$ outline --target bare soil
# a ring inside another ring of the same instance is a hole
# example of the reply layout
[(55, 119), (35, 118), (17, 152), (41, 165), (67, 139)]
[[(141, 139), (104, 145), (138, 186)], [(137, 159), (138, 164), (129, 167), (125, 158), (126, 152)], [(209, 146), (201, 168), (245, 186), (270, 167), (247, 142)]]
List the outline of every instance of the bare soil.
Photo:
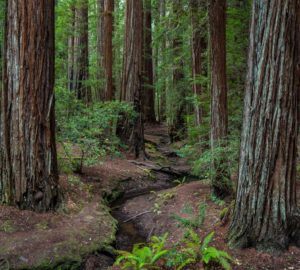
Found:
[[(116, 230), (116, 223), (107, 204), (116, 201), (113, 206), (119, 220), (119, 227), (125, 227), (126, 234), (117, 240), (129, 250), (134, 243), (148, 239), (152, 235), (162, 235), (165, 231), (169, 233), (170, 245), (180, 240), (186, 230), (185, 226), (179, 221), (180, 217), (191, 220), (199, 211), (199, 204), (206, 204), (206, 213), (203, 225), (197, 231), (203, 237), (212, 231), (216, 232), (213, 244), (220, 249), (225, 250), (236, 259), (232, 269), (251, 270), (261, 269), (284, 270), (300, 269), (300, 249), (293, 247), (281, 255), (276, 256), (259, 252), (254, 249), (230, 250), (225, 242), (229, 223), (220, 222), (220, 213), (232, 202), (226, 202), (224, 206), (211, 200), (209, 184), (204, 181), (197, 181), (189, 182), (170, 188), (178, 175), (186, 175), (191, 171), (186, 160), (178, 158), (175, 152), (168, 143), (167, 129), (163, 126), (149, 126), (146, 130), (147, 151), (149, 155), (149, 160), (133, 161), (129, 155), (124, 159), (109, 159), (89, 168), (83, 168), (83, 175), (61, 175), (60, 184), (64, 193), (64, 203), (58, 212), (41, 214), (28, 211), (20, 211), (12, 207), (0, 206), (0, 268), (8, 262), (11, 269), (58, 269), (58, 266), (64, 266), (60, 269), (105, 269), (112, 264), (112, 258), (100, 252), (115, 244)], [(199, 265), (194, 269), (202, 269)]]

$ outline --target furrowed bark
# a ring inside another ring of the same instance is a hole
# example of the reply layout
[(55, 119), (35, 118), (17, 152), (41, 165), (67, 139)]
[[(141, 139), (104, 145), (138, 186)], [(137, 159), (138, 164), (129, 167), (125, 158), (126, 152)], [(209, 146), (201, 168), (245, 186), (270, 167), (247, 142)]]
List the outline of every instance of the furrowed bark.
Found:
[(90, 103), (92, 99), (91, 94), (91, 89), (87, 84), (89, 76), (88, 68), (89, 64), (88, 38), (88, 0), (77, 0), (75, 10), (75, 26), (74, 51), (74, 88), (78, 99), (83, 100), (86, 104)]
[(104, 0), (104, 4), (103, 35), (103, 64), (105, 84), (105, 100), (108, 101), (112, 101), (114, 96), (113, 79), (113, 49), (112, 45), (113, 31), (113, 18), (114, 4), (114, 0)]
[(299, 22), (299, 0), (289, 0), (263, 1), (255, 0), (253, 3), (248, 64), (248, 71), (244, 112), (244, 120), (241, 143), (238, 187), (234, 214), (229, 233), (230, 244), (235, 247), (246, 247), (253, 246), (259, 248), (273, 250), (287, 249), (289, 243), (293, 241), (300, 245), (299, 215), (296, 199), (296, 171), (297, 141), (299, 122), (299, 64), (299, 35), (300, 31)]
[[(223, 147), (227, 145), (228, 125), (227, 92), (226, 63), (226, 1), (222, 0), (209, 0), (209, 25), (210, 33), (211, 55), (211, 148), (213, 156), (217, 147)], [(232, 187), (230, 181), (230, 176), (228, 171), (226, 158), (225, 155), (222, 159), (213, 157), (212, 164), (212, 171), (214, 172), (212, 176), (212, 188), (213, 192), (216, 196), (223, 197), (232, 194)]]
[(129, 119), (125, 119), (124, 128), (120, 133), (121, 137), (129, 143), (131, 152), (134, 153), (136, 158), (145, 153), (144, 148), (144, 142), (143, 119), (141, 95), (142, 93), (142, 60), (143, 20), (143, 9), (142, 0), (126, 0), (125, 40), (123, 66), (123, 72), (121, 90), (121, 100), (127, 101), (132, 103), (137, 117), (131, 125)]
[(55, 135), (54, 95), (53, 91), (54, 83), (54, 0), (42, 0), (38, 1), (30, 0), (7, 0), (7, 15), (5, 35), (4, 76), (4, 85), (2, 93), (1, 133), (0, 180), (0, 201), (6, 204), (15, 205), (22, 209), (29, 209), (40, 211), (54, 209), (58, 203), (58, 178)]
[(143, 18), (144, 24), (143, 34), (144, 38), (143, 39), (143, 101), (144, 117), (146, 122), (152, 123), (156, 123), (155, 110), (155, 105), (154, 86), (153, 63), (152, 40), (152, 17), (151, 4), (151, 0), (144, 0), (144, 14)]

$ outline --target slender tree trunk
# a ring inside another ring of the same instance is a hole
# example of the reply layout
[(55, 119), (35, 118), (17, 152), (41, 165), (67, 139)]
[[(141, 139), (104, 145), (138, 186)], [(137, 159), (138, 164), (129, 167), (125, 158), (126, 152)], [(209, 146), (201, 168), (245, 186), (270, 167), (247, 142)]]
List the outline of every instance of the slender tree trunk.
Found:
[(103, 82), (104, 80), (104, 69), (103, 65), (104, 61), (103, 56), (104, 58), (104, 8), (104, 4), (105, 0), (97, 0), (97, 15), (98, 19), (97, 24), (97, 67), (98, 69), (97, 74), (98, 86), (97, 95), (97, 99), (103, 101), (105, 100), (105, 90)]
[(42, 0), (38, 1), (32, 0), (7, 0), (7, 17), (5, 39), (4, 88), (2, 93), (1, 138), (1, 152), (0, 165), (1, 169), (0, 186), (0, 201), (7, 204), (16, 205), (22, 209), (31, 209), (39, 211), (54, 209), (58, 202), (58, 178), (55, 137), (54, 95), (53, 91), (54, 81), (54, 0)]
[(113, 100), (114, 95), (113, 78), (113, 50), (112, 46), (113, 30), (113, 18), (114, 4), (114, 0), (104, 0), (104, 12), (103, 17), (104, 15), (103, 24), (103, 63), (105, 82), (105, 101), (109, 101)]
[[(200, 17), (201, 5), (203, 5), (202, 0), (190, 0), (191, 18), (191, 22), (193, 31), (192, 38), (192, 65), (193, 87), (193, 92), (198, 101), (198, 99), (202, 92), (202, 87), (198, 80), (201, 75), (202, 71), (202, 62), (201, 58), (202, 48), (201, 49), (202, 43), (201, 26)], [(200, 126), (202, 123), (202, 111), (199, 104), (195, 104), (194, 107), (196, 121), (196, 125)]]
[[(160, 115), (161, 113), (160, 121), (165, 121), (166, 119), (166, 90), (167, 86), (166, 81), (165, 79), (164, 81), (161, 88), (160, 103)], [(165, 18), (166, 14), (166, 0), (161, 0), (160, 3), (160, 18), (163, 19)], [(164, 54), (167, 47), (166, 43), (166, 39), (164, 36), (162, 41), (161, 48), (161, 54), (162, 60), (166, 58), (165, 57)]]
[(133, 103), (134, 109), (137, 115), (137, 116), (133, 124), (129, 123), (127, 118), (122, 136), (129, 142), (131, 153), (132, 151), (137, 159), (142, 154), (144, 154), (144, 145), (143, 122), (141, 99), (142, 89), (142, 56), (143, 24), (143, 9), (142, 0), (126, 0), (126, 11), (125, 34), (123, 69), (121, 92), (121, 99)]
[(74, 71), (74, 88), (76, 92), (78, 99), (82, 100), (86, 103), (91, 102), (91, 88), (87, 85), (89, 76), (88, 70), (89, 66), (89, 62), (88, 55), (89, 55), (88, 48), (88, 0), (77, 0), (76, 4), (75, 15), (75, 28), (76, 30), (74, 42), (74, 62), (75, 66)]
[(296, 192), (296, 172), (297, 140), (299, 119), (297, 113), (299, 109), (299, 64), (300, 25), (298, 20), (300, 13), (299, 0), (292, 0), (264, 1), (254, 0), (253, 5), (247, 80), (240, 159), (238, 185), (235, 209), (230, 231), (230, 240), (232, 245), (236, 247), (245, 247), (254, 246), (259, 248), (272, 250), (285, 249), (292, 240), (300, 246), (300, 219), (297, 213)]
[[(226, 145), (226, 143), (228, 132), (228, 120), (227, 97), (226, 63), (226, 35), (225, 31), (226, 27), (226, 1), (222, 0), (210, 0), (209, 5), (209, 20), (211, 52), (211, 145), (213, 156), (217, 147)], [(221, 197), (228, 195), (232, 192), (226, 157), (222, 158), (223, 159), (213, 157), (212, 166), (212, 170), (214, 173), (212, 176), (212, 187), (214, 195)]]
[(75, 66), (74, 59), (74, 51), (75, 27), (75, 8), (74, 4), (70, 4), (70, 33), (68, 39), (68, 68), (67, 73), (68, 71), (67, 78), (67, 86), (70, 91), (74, 91), (74, 64)]
[(144, 0), (144, 26), (143, 59), (143, 74), (144, 72), (143, 81), (143, 99), (144, 117), (146, 122), (152, 123), (156, 123), (155, 110), (155, 98), (154, 94), (153, 63), (152, 40), (152, 21), (151, 0)]

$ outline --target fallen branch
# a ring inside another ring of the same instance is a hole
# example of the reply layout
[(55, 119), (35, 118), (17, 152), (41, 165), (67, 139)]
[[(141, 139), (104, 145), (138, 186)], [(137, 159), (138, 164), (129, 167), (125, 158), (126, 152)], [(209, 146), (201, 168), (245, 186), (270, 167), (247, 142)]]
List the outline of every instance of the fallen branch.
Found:
[(136, 161), (132, 160), (129, 160), (129, 162), (136, 165), (141, 169), (143, 169), (139, 166), (142, 166), (151, 170), (155, 172), (160, 172), (166, 174), (172, 175), (173, 176), (180, 177), (189, 175), (189, 173), (187, 172), (177, 170), (169, 166), (160, 167), (152, 164), (141, 162)]
[(125, 223), (126, 223), (136, 218), (148, 213), (153, 212), (150, 210), (143, 212), (136, 215), (122, 222)]

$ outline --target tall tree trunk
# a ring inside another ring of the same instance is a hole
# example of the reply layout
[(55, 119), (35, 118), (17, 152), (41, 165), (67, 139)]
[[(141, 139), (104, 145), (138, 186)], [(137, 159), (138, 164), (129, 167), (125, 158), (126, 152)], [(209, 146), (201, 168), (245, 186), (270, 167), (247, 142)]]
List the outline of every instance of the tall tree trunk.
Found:
[(296, 211), (297, 207), (296, 200), (296, 165), (298, 128), (299, 82), (300, 75), (299, 68), (299, 48), (300, 26), (298, 21), (300, 13), (299, 0), (262, 1), (254, 0), (253, 5), (247, 80), (244, 113), (236, 203), (232, 223), (230, 229), (230, 236), (231, 244), (236, 247), (246, 247), (253, 246), (269, 250), (286, 248), (291, 240), (300, 245), (300, 218)]
[[(179, 32), (178, 30), (174, 37), (172, 42), (173, 50), (173, 57), (174, 61), (173, 65), (173, 80), (172, 91), (175, 92), (170, 94), (177, 98), (172, 98), (172, 102), (171, 106), (175, 112), (170, 121), (169, 130), (169, 134), (171, 142), (176, 141), (181, 139), (184, 132), (185, 126), (184, 116), (185, 110), (185, 100), (186, 94), (183, 87), (182, 82), (184, 78), (184, 64), (183, 60), (181, 56), (182, 44), (182, 39)], [(175, 16), (179, 17), (182, 9), (182, 0), (174, 0), (172, 4), (173, 4), (174, 21), (173, 24), (174, 29), (180, 28), (180, 22)]]
[(113, 77), (113, 50), (112, 46), (113, 30), (113, 18), (114, 4), (114, 0), (104, 0), (104, 12), (103, 17), (104, 15), (103, 24), (103, 63), (105, 82), (105, 99), (106, 101), (110, 101), (112, 100), (114, 96)]
[[(166, 117), (166, 89), (167, 87), (165, 79), (163, 79), (163, 81), (162, 85), (160, 89), (160, 111), (159, 109), (160, 114), (159, 118), (159, 122), (164, 121), (165, 121)], [(166, 14), (166, 0), (161, 0), (160, 3), (159, 10), (160, 8), (160, 20), (162, 20), (165, 18)], [(160, 50), (160, 54), (161, 60), (165, 59), (165, 58), (164, 54), (167, 46), (166, 45), (166, 38), (164, 37), (162, 37), (162, 41)]]
[(75, 28), (76, 30), (74, 42), (74, 62), (75, 66), (74, 71), (74, 87), (78, 99), (82, 100), (86, 103), (91, 102), (91, 90), (87, 83), (89, 76), (88, 67), (89, 69), (89, 63), (88, 40), (88, 0), (77, 0), (76, 4), (75, 13)]
[(98, 84), (97, 95), (97, 99), (103, 101), (105, 100), (105, 91), (103, 83), (104, 79), (104, 69), (103, 65), (104, 61), (103, 56), (104, 58), (104, 8), (104, 4), (105, 0), (97, 0), (97, 52), (97, 69), (98, 67), (97, 76)]
[(54, 0), (42, 0), (38, 1), (32, 0), (7, 0), (7, 17), (5, 39), (4, 88), (2, 93), (1, 138), (1, 152), (0, 165), (1, 169), (0, 186), (0, 201), (7, 204), (16, 205), (23, 209), (31, 209), (39, 211), (54, 209), (58, 202), (58, 178), (55, 137), (54, 95), (53, 91), (54, 83)]
[(143, 60), (143, 99), (144, 117), (146, 122), (152, 123), (156, 122), (155, 111), (155, 98), (154, 94), (153, 63), (152, 40), (152, 10), (151, 12), (152, 7), (151, 0), (144, 0), (144, 25)]
[[(192, 35), (192, 65), (193, 87), (193, 92), (198, 101), (198, 99), (202, 92), (202, 88), (199, 82), (199, 76), (201, 76), (202, 70), (202, 58), (201, 60), (202, 47), (201, 49), (202, 43), (201, 26), (200, 17), (201, 5), (204, 5), (203, 0), (190, 0), (191, 20), (193, 34)], [(197, 102), (194, 106), (196, 122), (196, 126), (202, 124), (202, 110)]]
[[(213, 156), (217, 147), (226, 145), (226, 143), (228, 132), (228, 121), (227, 98), (226, 62), (226, 5), (226, 1), (222, 0), (210, 0), (209, 5), (209, 24), (210, 34), (211, 56), (211, 145)], [(213, 158), (212, 165), (212, 170), (214, 173), (212, 176), (212, 188), (215, 195), (222, 197), (228, 195), (232, 192), (226, 157), (221, 158)]]
[(71, 3), (70, 6), (70, 31), (68, 39), (68, 61), (67, 80), (67, 86), (70, 91), (74, 91), (74, 64), (75, 66), (74, 59), (74, 51), (75, 27), (75, 7), (73, 3)]
[(130, 144), (130, 149), (134, 154), (137, 159), (142, 154), (144, 154), (144, 145), (143, 122), (141, 99), (142, 89), (142, 51), (143, 29), (143, 9), (142, 0), (126, 0), (126, 11), (125, 34), (123, 69), (121, 92), (121, 99), (132, 103), (137, 116), (133, 124), (130, 124), (128, 120), (126, 121), (123, 136)]

